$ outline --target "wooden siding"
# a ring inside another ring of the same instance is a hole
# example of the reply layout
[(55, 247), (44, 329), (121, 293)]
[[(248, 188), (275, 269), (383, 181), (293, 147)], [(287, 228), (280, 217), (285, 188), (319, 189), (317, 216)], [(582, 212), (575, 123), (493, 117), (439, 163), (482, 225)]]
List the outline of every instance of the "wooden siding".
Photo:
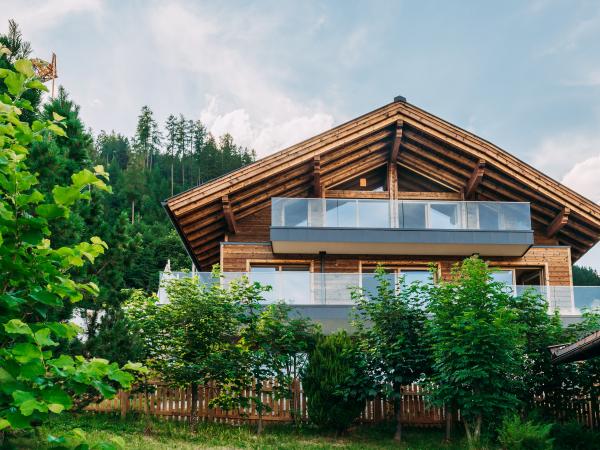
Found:
[[(560, 246), (533, 246), (523, 257), (511, 258), (486, 258), (492, 267), (505, 268), (515, 268), (522, 267), (542, 269), (548, 285), (557, 286), (568, 286), (572, 284), (571, 277), (571, 262), (569, 248)], [(247, 271), (252, 263), (295, 263), (304, 263), (313, 267), (316, 272), (320, 271), (320, 258), (315, 255), (304, 255), (274, 254), (269, 242), (263, 243), (223, 243), (221, 247), (223, 270), (229, 272), (242, 272)], [(444, 278), (448, 277), (452, 266), (462, 259), (458, 257), (402, 256), (376, 255), (324, 255), (324, 271), (332, 273), (355, 273), (360, 272), (363, 265), (373, 265), (380, 263), (396, 267), (426, 266), (432, 262), (438, 264), (440, 275)]]

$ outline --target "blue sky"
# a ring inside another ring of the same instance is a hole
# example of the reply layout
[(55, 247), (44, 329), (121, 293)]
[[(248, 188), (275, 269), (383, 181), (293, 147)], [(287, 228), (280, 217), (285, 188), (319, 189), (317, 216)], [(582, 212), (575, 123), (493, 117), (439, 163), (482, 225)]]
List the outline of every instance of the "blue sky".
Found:
[[(551, 0), (487, 2), (401, 1), (262, 1), (250, 2), (54, 0), (50, 1), (0, 0), (0, 19), (15, 18), (34, 47), (36, 56), (48, 58), (53, 50), (58, 56), (59, 80), (81, 105), (83, 119), (95, 132), (113, 129), (131, 136), (141, 105), (148, 104), (161, 122), (171, 112), (202, 119), (215, 135), (230, 132), (239, 143), (255, 148), (263, 156), (392, 101), (397, 93), (406, 96), (408, 101), (489, 140), (596, 201), (600, 199), (600, 1), (555, 1)], [(600, 268), (600, 248), (595, 248), (580, 262)]]

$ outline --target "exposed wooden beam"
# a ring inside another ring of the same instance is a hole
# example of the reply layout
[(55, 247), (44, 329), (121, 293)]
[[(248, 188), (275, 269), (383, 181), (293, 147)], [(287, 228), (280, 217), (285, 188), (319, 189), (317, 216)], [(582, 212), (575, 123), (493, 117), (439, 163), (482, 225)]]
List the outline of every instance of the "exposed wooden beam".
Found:
[(320, 156), (318, 155), (314, 157), (313, 164), (313, 192), (315, 197), (323, 197), (323, 189), (321, 181), (321, 165)]
[(390, 155), (390, 163), (396, 163), (400, 149), (402, 141), (403, 133), (403, 121), (399, 119), (396, 123), (396, 129), (394, 138)]
[(236, 222), (231, 206), (228, 195), (224, 195), (221, 200), (222, 200), (223, 212), (225, 220), (227, 224), (227, 228), (230, 233), (237, 233), (237, 226)]
[(549, 226), (546, 233), (548, 237), (552, 237), (556, 235), (569, 221), (570, 209), (567, 207), (563, 207), (559, 213), (554, 219)]
[(484, 175), (486, 163), (484, 159), (480, 159), (477, 165), (474, 169), (468, 181), (464, 191), (465, 197), (467, 199), (471, 198), (476, 191), (480, 184)]

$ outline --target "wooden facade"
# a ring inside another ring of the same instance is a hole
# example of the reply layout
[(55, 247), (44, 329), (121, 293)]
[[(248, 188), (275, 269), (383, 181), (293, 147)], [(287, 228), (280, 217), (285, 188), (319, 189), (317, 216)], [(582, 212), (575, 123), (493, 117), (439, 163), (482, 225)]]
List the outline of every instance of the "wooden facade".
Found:
[(540, 284), (562, 286), (571, 285), (571, 265), (600, 240), (600, 206), (545, 175), (496, 146), (470, 133), (444, 121), (400, 99), (386, 106), (224, 176), (168, 199), (164, 205), (198, 269), (205, 272), (219, 262), (225, 272), (247, 272), (253, 264), (300, 264), (315, 272), (361, 272), (365, 266), (381, 263), (391, 267), (425, 267), (430, 263), (437, 263), (441, 277), (448, 274), (452, 265), (464, 257), (424, 255), (317, 255), (275, 254), (270, 241), (272, 197), (286, 197), (453, 201), (460, 200), (530, 202), (532, 227), (534, 234), (533, 245), (524, 254), (513, 257), (486, 257), (492, 266), (522, 272), (526, 269), (540, 270)]

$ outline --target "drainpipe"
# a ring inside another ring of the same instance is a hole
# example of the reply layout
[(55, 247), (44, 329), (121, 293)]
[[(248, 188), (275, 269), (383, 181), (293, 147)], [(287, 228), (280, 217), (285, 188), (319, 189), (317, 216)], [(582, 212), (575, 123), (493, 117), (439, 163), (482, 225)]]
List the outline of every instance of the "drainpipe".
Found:
[(325, 275), (325, 260), (326, 252), (324, 251), (320, 251), (319, 254), (320, 265), (321, 291), (321, 303), (324, 304), (326, 303), (326, 298)]

